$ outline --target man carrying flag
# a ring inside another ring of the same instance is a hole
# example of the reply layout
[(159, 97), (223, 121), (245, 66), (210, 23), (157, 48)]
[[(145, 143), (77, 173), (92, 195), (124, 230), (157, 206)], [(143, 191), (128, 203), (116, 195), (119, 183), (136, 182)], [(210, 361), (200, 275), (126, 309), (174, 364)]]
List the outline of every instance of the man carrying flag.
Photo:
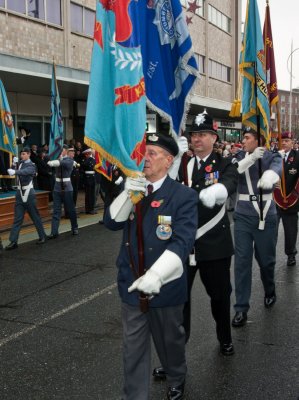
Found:
[[(148, 104), (169, 120), (171, 132), (179, 134), (184, 125), (188, 95), (195, 81), (196, 76), (189, 76), (192, 69), (196, 70), (196, 64), (191, 48), (191, 43), (179, 0), (133, 0), (117, 1), (100, 0), (97, 5), (94, 41), (85, 131), (85, 143), (100, 153), (101, 157), (118, 166), (128, 177), (125, 184), (125, 189), (115, 200), (105, 214), (105, 223), (112, 229), (124, 229), (124, 239), (118, 260), (118, 284), (122, 302), (122, 317), (124, 332), (124, 367), (125, 379), (122, 400), (148, 400), (150, 377), (150, 334), (152, 334), (159, 356), (168, 376), (168, 389), (167, 398), (179, 400), (183, 398), (186, 371), (185, 352), (185, 337), (182, 325), (183, 318), (182, 311), (187, 292), (186, 277), (183, 265), (193, 244), (196, 226), (196, 194), (167, 177), (167, 172), (178, 150), (175, 139), (168, 135), (152, 134), (145, 138), (146, 107), (146, 95)], [(139, 201), (145, 191), (147, 196)], [(142, 176), (143, 166), (146, 179)]]
[(264, 66), (264, 48), (259, 16), (256, 0), (248, 0), (242, 53), (241, 58), (240, 70), (243, 75), (242, 122), (246, 127), (243, 133), (243, 150), (238, 153), (234, 160), (237, 164), (239, 174), (238, 197), (234, 218), (235, 256), (235, 287), (236, 303), (234, 307), (236, 312), (232, 322), (232, 327), (239, 327), (245, 325), (249, 308), (249, 303), (251, 292), (252, 266), (253, 249), (261, 271), (261, 277), (264, 289), (264, 305), (268, 308), (273, 306), (276, 301), (274, 274), (276, 259), (276, 240), (275, 231), (277, 222), (275, 205), (272, 199), (272, 193), (274, 186), (279, 180), (281, 172), (281, 157), (279, 153), (274, 154), (263, 147), (269, 139), (269, 115), (270, 115)]

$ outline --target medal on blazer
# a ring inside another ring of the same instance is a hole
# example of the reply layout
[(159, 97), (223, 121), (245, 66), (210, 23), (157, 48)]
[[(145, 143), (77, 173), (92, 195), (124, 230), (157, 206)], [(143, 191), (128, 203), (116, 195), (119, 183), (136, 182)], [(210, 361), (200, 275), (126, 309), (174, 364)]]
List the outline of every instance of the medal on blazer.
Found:
[(219, 176), (219, 171), (213, 171), (215, 172), (207, 173), (205, 175), (205, 186), (209, 186), (210, 185), (218, 182)]
[(168, 240), (172, 235), (172, 230), (171, 225), (172, 221), (171, 220), (171, 216), (167, 216), (159, 215), (158, 218), (158, 225), (156, 230), (156, 234), (159, 239), (162, 240)]

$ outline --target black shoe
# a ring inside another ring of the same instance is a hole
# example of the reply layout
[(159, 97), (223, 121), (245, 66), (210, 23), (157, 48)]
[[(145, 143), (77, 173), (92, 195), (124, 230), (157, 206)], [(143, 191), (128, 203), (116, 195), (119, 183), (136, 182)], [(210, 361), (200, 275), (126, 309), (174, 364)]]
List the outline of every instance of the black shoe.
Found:
[(162, 368), (164, 367), (158, 367), (154, 369), (152, 374), (155, 380), (166, 380), (166, 373), (164, 369)]
[(41, 239), (39, 239), (36, 243), (37, 245), (44, 244), (46, 242), (46, 238), (45, 237)]
[(46, 239), (54, 239), (58, 237), (58, 234), (52, 234), (52, 233), (46, 237), (48, 238)]
[(92, 210), (93, 211), (86, 211), (86, 214), (90, 214), (93, 215), (97, 214), (96, 211)]
[(5, 250), (12, 250), (17, 248), (18, 246), (19, 245), (15, 242), (10, 242), (8, 246), (5, 247)]
[(266, 308), (270, 308), (271, 307), (275, 304), (276, 300), (276, 295), (275, 293), (270, 296), (265, 296), (264, 300), (264, 304)]
[(245, 325), (247, 320), (247, 313), (245, 312), (243, 312), (237, 311), (232, 321), (232, 326), (235, 327), (240, 327)]
[(76, 228), (72, 230), (72, 235), (78, 235), (79, 233), (78, 228)]
[(222, 355), (226, 356), (230, 356), (234, 354), (234, 347), (232, 343), (223, 343), (221, 344), (220, 345), (220, 351)]
[(287, 261), (287, 266), (295, 266), (296, 264), (296, 260), (295, 255), (291, 254), (293, 255), (289, 255)]
[(170, 387), (168, 390), (167, 395), (167, 399), (170, 400), (182, 400), (184, 395), (184, 388), (185, 384), (184, 383), (176, 387)]

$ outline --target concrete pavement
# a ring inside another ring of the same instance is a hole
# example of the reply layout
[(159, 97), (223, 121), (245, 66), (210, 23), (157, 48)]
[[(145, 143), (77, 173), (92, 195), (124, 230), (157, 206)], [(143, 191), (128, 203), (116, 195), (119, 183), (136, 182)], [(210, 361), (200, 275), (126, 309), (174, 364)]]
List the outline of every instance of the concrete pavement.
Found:
[[(1, 367), (0, 373), (1, 399), (6, 400), (63, 400), (120, 400), (122, 377), (120, 304), (116, 284), (115, 260), (119, 249), (121, 233), (108, 231), (103, 225), (98, 224), (100, 214), (91, 219), (83, 217), (78, 237), (67, 232), (41, 246), (36, 246), (34, 241), (26, 241), (22, 235), (19, 248), (13, 251), (0, 253), (0, 345)], [(248, 314), (248, 323), (244, 328), (233, 329), (233, 336), (236, 352), (234, 356), (226, 358), (220, 355), (208, 298), (198, 277), (194, 285), (193, 298), (191, 339), (187, 346), (188, 375), (186, 386), (186, 400), (193, 400), (248, 400), (297, 400), (299, 395), (299, 312), (299, 266), (288, 268), (285, 263), (286, 259), (283, 253), (282, 232), (280, 228), (277, 250), (277, 263), (276, 276), (278, 301), (272, 309), (265, 309), (263, 305), (263, 294), (258, 268), (254, 267), (251, 308)], [(152, 383), (151, 400), (165, 399), (166, 383)], [(156, 355), (153, 351), (153, 367), (159, 364)]]

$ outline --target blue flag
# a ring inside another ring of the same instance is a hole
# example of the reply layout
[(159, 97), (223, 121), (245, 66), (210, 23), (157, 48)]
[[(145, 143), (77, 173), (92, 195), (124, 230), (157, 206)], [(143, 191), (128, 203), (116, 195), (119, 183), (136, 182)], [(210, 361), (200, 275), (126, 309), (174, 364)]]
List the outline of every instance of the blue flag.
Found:
[(52, 76), (51, 87), (51, 125), (49, 143), (49, 156), (50, 160), (54, 160), (58, 158), (62, 151), (63, 142), (64, 138), (63, 127), (63, 122), (61, 109), (60, 102), (60, 98), (56, 79), (55, 66), (53, 62)]
[(181, 4), (179, 0), (149, 0), (147, 4), (146, 22), (143, 39), (142, 50), (146, 92), (149, 106), (170, 122), (171, 131), (178, 136), (184, 128), (186, 115), (189, 107), (191, 92), (199, 75), (198, 67), (192, 49), (192, 42), (188, 30)]
[(243, 77), (242, 112), (242, 120), (243, 124), (257, 130), (257, 118), (259, 115), (260, 121), (260, 133), (265, 137), (267, 145), (269, 142), (269, 132), (270, 112), (268, 98), (265, 68), (265, 60), (264, 45), (260, 22), (259, 14), (256, 0), (248, 0), (245, 25), (244, 30), (243, 48), (241, 52), (239, 69)]
[(10, 108), (6, 94), (5, 89), (1, 80), (0, 81), (0, 114), (1, 118), (0, 133), (0, 150), (4, 151), (13, 155), (17, 155), (17, 151), (15, 134), (12, 116), (11, 113)]
[(93, 51), (92, 56), (90, 81), (85, 126), (85, 143), (92, 148), (99, 152), (102, 158), (113, 164), (117, 165), (126, 175), (134, 176), (143, 169), (143, 158), (145, 150), (146, 102), (141, 50), (140, 39), (139, 19), (145, 10), (145, 1), (117, 0), (113, 2), (106, 0), (97, 1)]
[(171, 133), (179, 135), (184, 126), (190, 93), (198, 74), (197, 64), (192, 51), (192, 44), (179, 0), (99, 0), (97, 4), (90, 81), (85, 126), (85, 143), (99, 152), (101, 157), (116, 165), (127, 175), (133, 176), (143, 170), (145, 147), (146, 103), (170, 122)]

